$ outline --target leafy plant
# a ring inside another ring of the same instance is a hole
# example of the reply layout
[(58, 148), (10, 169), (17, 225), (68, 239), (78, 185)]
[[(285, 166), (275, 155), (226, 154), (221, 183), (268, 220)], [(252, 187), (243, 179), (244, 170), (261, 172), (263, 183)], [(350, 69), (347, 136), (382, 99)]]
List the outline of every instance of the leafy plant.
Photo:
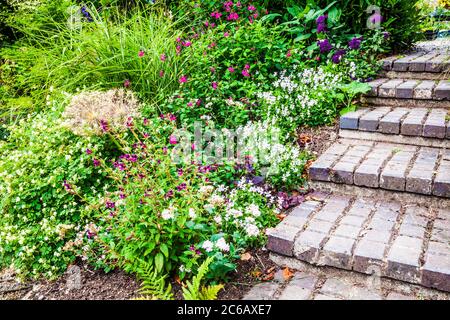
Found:
[(213, 300), (217, 299), (217, 295), (219, 291), (223, 288), (223, 285), (211, 285), (207, 286), (201, 284), (204, 278), (208, 271), (208, 267), (212, 262), (214, 258), (208, 257), (199, 267), (197, 273), (193, 278), (192, 281), (186, 281), (186, 287), (183, 287), (183, 296), (185, 300)]

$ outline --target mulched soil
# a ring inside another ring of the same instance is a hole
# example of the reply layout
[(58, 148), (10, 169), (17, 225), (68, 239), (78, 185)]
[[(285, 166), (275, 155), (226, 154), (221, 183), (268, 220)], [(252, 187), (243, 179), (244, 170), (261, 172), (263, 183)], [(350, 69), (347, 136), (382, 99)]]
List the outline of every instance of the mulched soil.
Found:
[[(14, 281), (10, 273), (5, 277), (0, 274), (0, 300), (18, 300), (22, 299), (29, 300), (127, 300), (139, 297), (139, 281), (133, 276), (118, 270), (107, 273), (100, 270), (95, 270), (83, 263), (78, 263), (67, 270), (79, 269), (80, 277), (80, 286), (74, 288), (72, 272), (68, 271), (58, 279), (54, 281), (39, 281), (20, 284)], [(219, 294), (218, 299), (223, 300), (239, 300), (258, 282), (271, 280), (276, 270), (274, 262), (270, 261), (268, 251), (259, 249), (248, 252), (245, 256), (247, 260), (237, 262), (237, 270), (231, 274), (229, 281)], [(181, 299), (181, 286), (174, 282), (173, 285), (175, 297)]]

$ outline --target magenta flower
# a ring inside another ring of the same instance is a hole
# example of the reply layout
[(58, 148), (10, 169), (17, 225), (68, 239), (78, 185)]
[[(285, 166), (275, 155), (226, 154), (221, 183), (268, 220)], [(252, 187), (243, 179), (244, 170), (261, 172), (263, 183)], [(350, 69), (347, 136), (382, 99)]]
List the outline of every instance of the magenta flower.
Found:
[(250, 65), (248, 64), (247, 63), (244, 67), (244, 69), (249, 70), (250, 69)]
[(66, 191), (68, 191), (72, 190), (72, 186), (65, 180), (64, 179), (63, 186), (65, 187)]
[(183, 46), (188, 47), (190, 47), (192, 43), (189, 41), (185, 41), (187, 42), (183, 42)]
[(292, 56), (291, 50), (288, 50), (286, 54), (287, 59), (288, 58)]
[(230, 34), (227, 32), (225, 32), (224, 35), (224, 37), (229, 37)]
[(254, 5), (249, 5), (251, 6), (248, 6), (247, 10), (248, 8), (248, 12), (249, 10), (251, 12), (256, 10), (256, 7), (252, 6)]
[(180, 176), (182, 176), (184, 172), (182, 168), (179, 168), (177, 171), (177, 175)]
[(169, 121), (176, 121), (176, 119), (177, 119), (175, 115), (171, 114), (169, 114), (168, 117)]
[(237, 13), (233, 12), (229, 14), (227, 18), (228, 21), (237, 21), (239, 19), (239, 15)]
[(245, 77), (250, 77), (250, 75), (247, 69), (243, 69), (242, 71), (242, 75)]
[(161, 54), (160, 59), (160, 60), (164, 62), (165, 60), (166, 62), (166, 58), (167, 58), (165, 54)]
[(192, 107), (193, 105), (193, 103), (192, 102), (188, 102), (187, 105), (188, 107)]
[(196, 105), (199, 106), (200, 106), (202, 101), (200, 100), (202, 99), (198, 99), (196, 102)]
[(169, 138), (169, 143), (173, 145), (177, 144), (178, 143), (177, 138), (173, 135), (172, 134)]
[(96, 159), (93, 159), (93, 163), (94, 167), (96, 167), (100, 166), (100, 161)]
[(140, 50), (138, 54), (139, 57), (143, 57), (145, 54), (146, 53), (142, 50)]
[(214, 67), (210, 67), (210, 71), (213, 73), (215, 73), (215, 71), (216, 71)]
[(161, 77), (164, 77), (164, 71), (161, 70), (159, 73), (160, 78)]
[(220, 19), (222, 15), (222, 13), (220, 13), (216, 11), (216, 12), (211, 13), (211, 17), (215, 18), (216, 19)]
[(108, 123), (107, 121), (103, 120), (101, 120), (100, 123), (100, 125), (103, 131), (106, 132), (109, 130)]
[(106, 204), (106, 208), (110, 209), (114, 209), (115, 207), (115, 202), (109, 201), (107, 201)]
[(230, 67), (227, 69), (230, 73), (234, 73), (235, 71), (236, 70), (232, 67)]
[(180, 83), (186, 83), (187, 82), (187, 78), (184, 74), (179, 80)]
[(92, 150), (88, 149), (86, 149), (86, 154), (90, 155), (91, 153), (92, 155)]
[(218, 87), (218, 83), (217, 82), (213, 82), (212, 85), (212, 86), (215, 91)]
[(186, 183), (182, 183), (176, 187), (178, 191), (181, 191), (186, 189), (187, 188), (187, 184)]
[(176, 54), (179, 55), (180, 54), (182, 49), (181, 46), (178, 45), (176, 48)]
[(132, 82), (128, 79), (125, 79), (123, 84), (125, 88), (126, 88), (130, 87), (131, 83)]
[(194, 151), (196, 150), (196, 146), (194, 142), (191, 146), (191, 150)]
[(180, 43), (181, 42), (181, 38), (179, 36), (176, 40), (176, 42)]

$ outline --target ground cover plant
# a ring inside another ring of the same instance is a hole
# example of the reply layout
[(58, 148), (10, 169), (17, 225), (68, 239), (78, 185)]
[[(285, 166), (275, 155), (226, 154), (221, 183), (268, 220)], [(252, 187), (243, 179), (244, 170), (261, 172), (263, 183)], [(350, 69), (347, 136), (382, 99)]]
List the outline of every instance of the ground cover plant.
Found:
[[(354, 109), (354, 99), (368, 90), (367, 81), (377, 73), (376, 58), (390, 50), (401, 30), (391, 31), (391, 21), (400, 21), (396, 10), (406, 5), (407, 1), (395, 1), (384, 7), (379, 29), (355, 28), (345, 3), (323, 1), (262, 3), (254, 1), (102, 1), (92, 2), (41, 0), (19, 8), (13, 0), (7, 2), (13, 15), (2, 17), (2, 30), (9, 29), (0, 53), (0, 101), (2, 108), (0, 151), (0, 267), (14, 266), (22, 278), (57, 277), (77, 258), (107, 271), (118, 267), (143, 279), (143, 295), (152, 298), (173, 298), (168, 282), (173, 279), (185, 284), (184, 297), (189, 298), (215, 298), (221, 282), (228, 279), (241, 255), (251, 248), (264, 246), (266, 228), (273, 226), (282, 219), (281, 211), (300, 201), (307, 189), (305, 170), (313, 156), (295, 142), (302, 128), (333, 123), (339, 112)], [(367, 13), (358, 15), (359, 19), (374, 17)]]

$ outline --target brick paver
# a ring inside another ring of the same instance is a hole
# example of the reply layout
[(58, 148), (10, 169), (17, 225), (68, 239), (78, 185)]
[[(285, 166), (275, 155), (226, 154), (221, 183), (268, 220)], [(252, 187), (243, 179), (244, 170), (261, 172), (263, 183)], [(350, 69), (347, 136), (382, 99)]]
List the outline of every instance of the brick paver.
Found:
[[(314, 208), (313, 213), (309, 215), (306, 224), (301, 223), (301, 228), (294, 238), (287, 240), (282, 230), (278, 239), (273, 231), (268, 231), (269, 239), (268, 248), (279, 254), (286, 255), (285, 245), (279, 243), (290, 242), (288, 255), (291, 256), (292, 249), (296, 259), (320, 266), (330, 266), (370, 274), (377, 272), (386, 277), (449, 291), (448, 287), (450, 272), (450, 211), (446, 210), (379, 200), (337, 196), (331, 196), (324, 199), (320, 206), (311, 199), (300, 206)], [(282, 223), (274, 229), (285, 230), (286, 226)], [(296, 208), (292, 213), (300, 211)], [(330, 294), (325, 291), (321, 294)], [(310, 205), (312, 200), (314, 205)]]
[(387, 58), (382, 61), (383, 65), (383, 69), (387, 71), (412, 72), (428, 72), (437, 73), (445, 71), (448, 67), (450, 60), (450, 54), (435, 52), (431, 52), (426, 54), (422, 53), (418, 53), (409, 55), (402, 57), (396, 56)]

